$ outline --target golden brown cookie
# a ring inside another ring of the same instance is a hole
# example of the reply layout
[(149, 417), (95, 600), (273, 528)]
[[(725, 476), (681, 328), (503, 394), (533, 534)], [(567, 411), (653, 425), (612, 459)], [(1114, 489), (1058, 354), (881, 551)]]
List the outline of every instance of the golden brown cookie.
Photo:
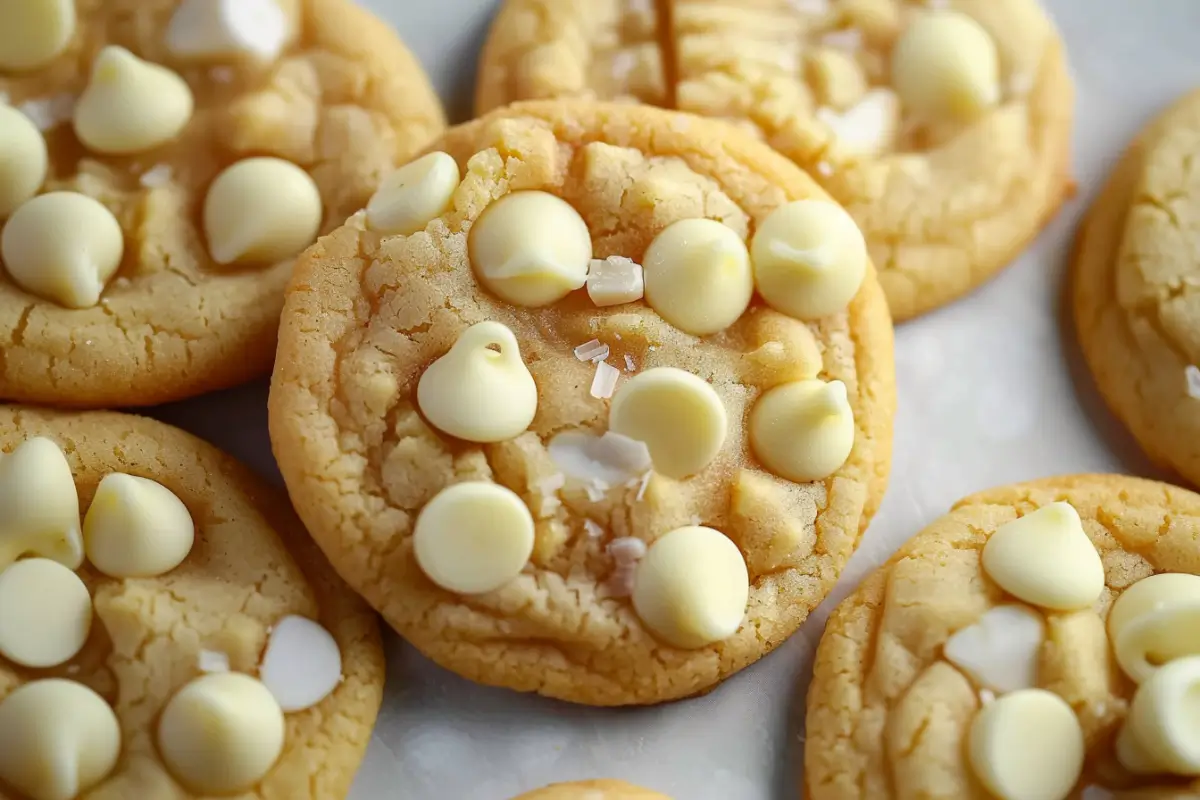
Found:
[(616, 780), (600, 779), (577, 782), (553, 784), (521, 795), (513, 800), (669, 800), (668, 796)]
[[(32, 799), (83, 795), (100, 800), (180, 798), (235, 794), (246, 798), (345, 798), (367, 745), (382, 698), (384, 663), (377, 625), (368, 608), (336, 577), (285, 502), (246, 469), (204, 442), (160, 422), (114, 413), (65, 414), (7, 405), (0, 410), (0, 591), (8, 607), (0, 612), (0, 782)], [(20, 592), (22, 571), (45, 570), (40, 590)], [(36, 601), (21, 623), (13, 610)], [(69, 639), (81, 629), (87, 641)]]
[[(148, 405), (192, 396), (263, 375), (270, 367), (284, 288), (296, 253), (363, 206), (381, 176), (437, 135), (445, 124), (440, 105), (419, 64), (385, 24), (349, 0), (152, 0), (104, 3), (33, 0), (0, 9), (0, 36), (23, 42), (0, 58), (0, 143), (23, 156), (0, 164), (0, 222), (7, 216), (0, 262), (0, 398), (78, 407)], [(22, 18), (25, 4), (41, 11)]]
[(1108, 474), (1051, 478), (992, 490), (968, 497), (910, 541), (833, 612), (819, 646), (808, 698), (804, 794), (813, 800), (910, 797), (955, 798), (1088, 797), (1087, 787), (1125, 797), (1179, 797), (1199, 789), (1200, 761), (1190, 761), (1177, 748), (1200, 749), (1200, 726), (1178, 718), (1188, 692), (1200, 691), (1200, 642), (1192, 632), (1200, 595), (1200, 495), (1161, 483)]
[[(474, 680), (596, 705), (651, 703), (697, 694), (754, 661), (788, 638), (833, 585), (883, 495), (889, 463), (894, 396), (891, 326), (882, 294), (853, 223), (803, 172), (766, 147), (717, 123), (642, 106), (547, 102), (521, 104), (452, 130), (414, 167), (407, 195), (382, 189), (365, 212), (302, 255), (288, 293), (269, 405), (272, 444), (297, 510), (340, 572), (408, 639), (436, 662)], [(751, 299), (751, 265), (779, 301), (790, 287), (834, 310), (806, 323)], [(427, 208), (409, 236), (374, 231), (392, 208)], [(808, 234), (826, 267), (809, 271), (801, 251)], [(681, 330), (715, 326), (721, 329), (700, 337)]]
[(1152, 460), (1179, 473), (1192, 484), (1200, 484), (1200, 448), (1193, 446), (1200, 434), (1200, 307), (1192, 286), (1200, 272), (1195, 243), (1200, 221), (1200, 193), (1191, 183), (1189, 168), (1200, 147), (1200, 92), (1184, 96), (1139, 135), (1120, 162), (1078, 233), (1072, 284), (1075, 321), (1081, 347), (1099, 389), (1113, 412), (1128, 428)]
[(761, 138), (805, 169), (853, 214), (866, 235), (894, 318), (899, 322), (948, 303), (984, 282), (1018, 255), (1070, 193), (1069, 142), (1074, 94), (1061, 41), (1037, 0), (952, 0), (942, 3), (909, 0), (671, 0), (657, 4), (639, 0), (508, 0), (497, 17), (481, 60), (476, 100), (480, 112), (514, 100), (560, 97), (638, 100), (727, 120)]

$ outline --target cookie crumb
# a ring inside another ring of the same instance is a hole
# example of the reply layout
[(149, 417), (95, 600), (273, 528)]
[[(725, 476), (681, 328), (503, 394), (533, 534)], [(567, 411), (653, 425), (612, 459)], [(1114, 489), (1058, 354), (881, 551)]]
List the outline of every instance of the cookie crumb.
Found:
[(1194, 399), (1200, 399), (1200, 368), (1193, 365), (1188, 365), (1185, 369), (1185, 376), (1187, 387), (1187, 392), (1190, 397)]
[[(613, 395), (620, 371), (605, 361), (601, 360), (596, 363), (596, 372), (591, 387), (590, 393), (592, 397), (599, 399), (610, 399)], [(607, 356), (607, 345), (605, 349)]]
[(19, 106), (18, 110), (25, 114), (43, 132), (51, 130), (70, 120), (73, 116), (76, 99), (74, 95), (67, 93), (62, 93), (48, 97), (26, 101)]
[(201, 650), (198, 657), (198, 669), (204, 673), (220, 673), (230, 671), (230, 664), (228, 656), (223, 652), (208, 650)]

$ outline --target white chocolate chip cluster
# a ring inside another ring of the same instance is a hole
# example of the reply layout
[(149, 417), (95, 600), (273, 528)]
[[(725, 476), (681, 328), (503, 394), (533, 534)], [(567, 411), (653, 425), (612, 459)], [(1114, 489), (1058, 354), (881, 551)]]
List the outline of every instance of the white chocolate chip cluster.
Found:
[[(41, 130), (54, 125), (35, 124), (31, 102), (16, 109), (0, 102), (0, 264), (10, 280), (27, 293), (72, 310), (95, 307), (128, 254), (123, 227), (131, 221), (117, 218), (112, 204), (79, 191), (41, 191), (50, 174), (53, 157)], [(316, 240), (324, 210), (319, 189), (305, 170), (285, 160), (261, 157), (239, 160), (221, 171), (208, 187), (203, 210), (204, 232), (212, 262), (218, 266), (261, 267), (289, 259)], [(66, 96), (69, 119), (79, 146), (94, 157), (138, 157), (162, 152), (186, 136), (197, 108), (191, 85), (174, 69), (145, 60), (121, 46), (102, 47), (92, 61), (87, 84), (78, 98)], [(168, 57), (185, 65), (233, 63), (244, 60), (262, 63), (277, 59), (291, 34), (289, 20), (277, 0), (188, 0), (178, 5), (164, 37)], [(24, 73), (47, 67), (64, 53), (78, 34), (74, 4), (65, 0), (29, 0), (0, 7), (0, 70)], [(157, 188), (154, 182), (143, 182), (148, 190)]]
[[(164, 575), (182, 565), (195, 545), (195, 524), (188, 508), (171, 489), (149, 478), (114, 472), (102, 477), (81, 520), (79, 496), (69, 462), (57, 444), (46, 438), (30, 438), (0, 457), (0, 659), (27, 669), (63, 668), (73, 675), (95, 628), (91, 589), (76, 572), (87, 562), (105, 580), (146, 579)], [(340, 649), (331, 635), (318, 624), (302, 617), (285, 617), (274, 624), (256, 676), (229, 672), (229, 658), (201, 660), (199, 676), (182, 687), (164, 707), (154, 735), (162, 758), (174, 777), (196, 794), (222, 795), (249, 791), (269, 772), (284, 748), (284, 712), (302, 711), (323, 701), (342, 678)], [(23, 684), (0, 700), (0, 781), (32, 800), (58, 800), (79, 796), (102, 783), (118, 763), (123, 736), (115, 711), (94, 690), (72, 680), (45, 677)]]

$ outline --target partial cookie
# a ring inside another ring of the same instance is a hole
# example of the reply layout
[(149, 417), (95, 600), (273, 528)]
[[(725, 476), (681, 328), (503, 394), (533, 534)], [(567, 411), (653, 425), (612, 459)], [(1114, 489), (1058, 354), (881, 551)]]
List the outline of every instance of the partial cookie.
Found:
[(78, 407), (148, 405), (188, 397), (263, 375), (270, 369), (283, 293), (296, 254), (364, 205), (381, 178), (444, 128), (443, 112), (419, 64), (385, 24), (349, 0), (146, 0), (132, 4), (29, 0), (0, 8), (0, 206), (0, 344), (0, 398)]
[(568, 783), (557, 783), (522, 795), (512, 800), (670, 800), (668, 796), (619, 781), (602, 779)]
[(1200, 726), (1187, 711), (1200, 691), (1200, 590), (1200, 496), (1169, 485), (1122, 476), (1084, 475), (1049, 479), (995, 489), (969, 497), (914, 538), (833, 612), (820, 644), (808, 697), (804, 794), (813, 800), (917, 797), (1063, 800), (1080, 796), (1173, 797), (1200, 792)]
[(323, 800), (345, 797), (364, 754), (382, 698), (384, 664), (378, 630), (371, 612), (334, 574), (284, 501), (220, 451), (176, 429), (144, 418), (110, 413), (64, 414), (0, 406), (0, 782), (30, 800), (75, 797), (115, 800), (226, 796)]
[(494, 25), (480, 65), (477, 104), (480, 112), (513, 100), (553, 97), (633, 99), (727, 120), (756, 135), (803, 167), (850, 211), (864, 231), (894, 318), (901, 321), (948, 303), (985, 281), (1019, 254), (1070, 191), (1068, 151), (1074, 98), (1062, 43), (1036, 0), (953, 0), (939, 4), (909, 0), (670, 0), (658, 6), (639, 0), (576, 1), (508, 0)]
[(792, 633), (832, 586), (882, 497), (889, 463), (894, 397), (891, 325), (860, 235), (846, 214), (797, 168), (764, 146), (715, 123), (642, 106), (552, 102), (522, 104), (452, 130), (432, 152), (390, 178), (363, 212), (300, 258), (286, 306), (270, 400), (271, 439), (293, 501), (338, 570), (408, 639), (438, 663), (474, 680), (601, 706), (657, 702), (701, 692), (767, 653)]
[(1191, 164), (1200, 150), (1200, 91), (1185, 96), (1141, 133), (1120, 162), (1079, 232), (1072, 281), (1075, 321), (1082, 350), (1100, 391), (1116, 416), (1126, 425), (1151, 459), (1185, 477), (1191, 484), (1200, 484), (1200, 327), (1200, 295), (1192, 287), (1200, 277), (1200, 257), (1194, 245), (1200, 232), (1200, 192), (1191, 177)]

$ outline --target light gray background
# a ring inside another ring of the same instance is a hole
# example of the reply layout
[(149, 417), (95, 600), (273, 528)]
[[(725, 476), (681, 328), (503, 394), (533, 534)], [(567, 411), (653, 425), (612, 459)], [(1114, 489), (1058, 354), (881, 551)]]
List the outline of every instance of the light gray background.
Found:
[[(389, 670), (387, 693), (376, 734), (353, 795), (354, 800), (502, 800), (550, 782), (595, 777), (620, 777), (685, 800), (781, 800), (796, 797), (802, 690), (811, 666), (812, 649), (832, 605), (898, 546), (965, 494), (991, 486), (1062, 473), (1109, 470), (1155, 475), (1105, 411), (1078, 357), (1071, 330), (1061, 311), (1064, 270), (1074, 229), (1109, 168), (1136, 131), (1165, 104), (1200, 82), (1200, 3), (1195, 0), (1050, 0), (1048, 4), (1067, 40), (1079, 89), (1074, 161), (1080, 192), (1021, 261), (967, 299), (897, 330), (899, 402), (892, 481), (887, 499), (835, 594), (784, 647), (705, 697), (650, 709), (608, 710), (588, 709), (474, 685), (435, 667), (393, 636), (388, 640)], [(468, 115), (477, 51), (493, 9), (493, 0), (368, 0), (367, 5), (394, 24), (430, 72), (455, 121)], [(213, 441), (278, 481), (266, 434), (264, 383), (158, 410), (156, 414)]]

